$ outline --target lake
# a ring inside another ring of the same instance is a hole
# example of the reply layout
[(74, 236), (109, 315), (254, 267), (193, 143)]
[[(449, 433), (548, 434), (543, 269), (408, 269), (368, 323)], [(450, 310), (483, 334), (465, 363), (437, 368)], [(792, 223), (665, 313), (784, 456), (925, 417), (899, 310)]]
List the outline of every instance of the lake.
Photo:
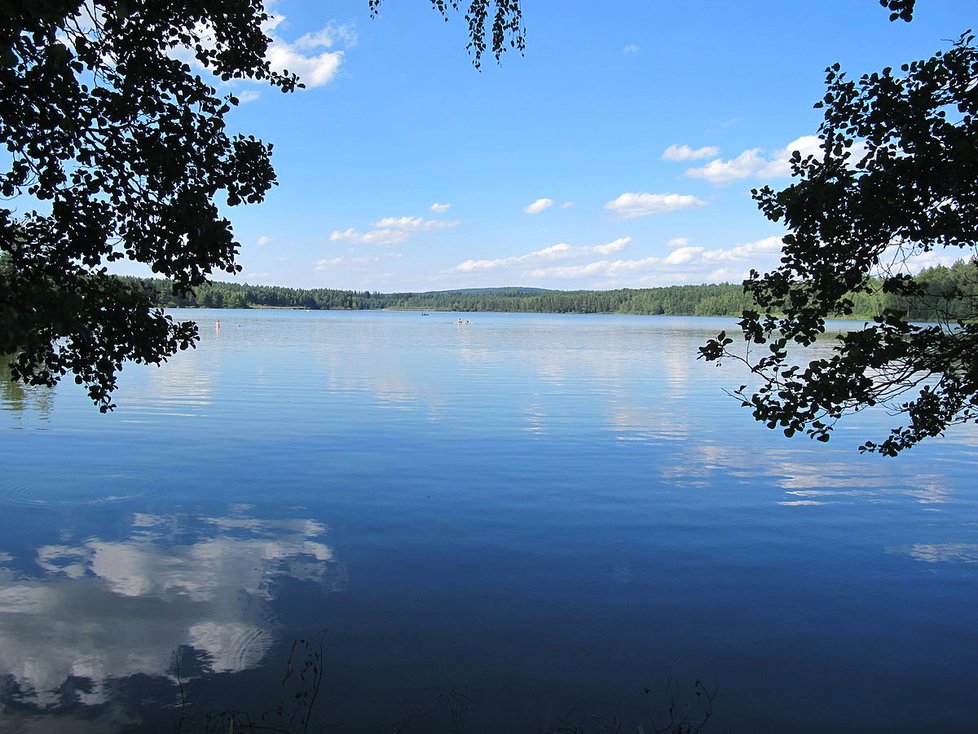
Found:
[(878, 410), (856, 415), (827, 445), (765, 429), (722, 390), (744, 382), (743, 371), (696, 361), (696, 348), (733, 320), (659, 317), (194, 310), (172, 312), (201, 324), (201, 344), (160, 367), (126, 366), (111, 414), (101, 415), (71, 380), (53, 391), (4, 385), (0, 397), (0, 730), (7, 732), (251, 731), (410, 732), (596, 731), (616, 717), (625, 732), (665, 725), (671, 698), (688, 723), (713, 713), (703, 732), (973, 732), (978, 730), (978, 489), (978, 431), (964, 427), (894, 459), (859, 455), (859, 442), (885, 437), (891, 418)]

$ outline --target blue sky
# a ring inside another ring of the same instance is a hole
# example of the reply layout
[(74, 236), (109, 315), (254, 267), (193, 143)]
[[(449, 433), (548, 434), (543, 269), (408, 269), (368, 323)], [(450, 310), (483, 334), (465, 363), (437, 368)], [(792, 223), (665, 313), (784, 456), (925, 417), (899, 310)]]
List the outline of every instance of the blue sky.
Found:
[(274, 5), (272, 62), (300, 73), (310, 88), (288, 96), (256, 83), (234, 86), (244, 103), (230, 115), (232, 128), (272, 141), (279, 184), (261, 205), (228, 209), (240, 243), (241, 282), (393, 292), (515, 285), (567, 289), (633, 287), (741, 280), (751, 268), (776, 267), (782, 229), (761, 216), (749, 194), (752, 187), (787, 185), (786, 148), (812, 149), (820, 115), (811, 105), (824, 93), (824, 68), (837, 60), (853, 75), (929, 56), (978, 20), (973, 0), (920, 0), (914, 23), (890, 23), (876, 0), (662, 2), (657, 0), (524, 0), (527, 53), (505, 55), (500, 66), (490, 59), (476, 72), (466, 51), (466, 26), (460, 14), (446, 23), (425, 0), (386, 0), (378, 17), (369, 18), (366, 0), (278, 0)]

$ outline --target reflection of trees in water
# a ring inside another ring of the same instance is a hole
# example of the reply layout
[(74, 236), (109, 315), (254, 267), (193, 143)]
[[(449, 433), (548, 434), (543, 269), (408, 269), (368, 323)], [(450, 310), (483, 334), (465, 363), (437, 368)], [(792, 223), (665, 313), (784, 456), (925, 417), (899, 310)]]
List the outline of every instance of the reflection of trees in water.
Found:
[(12, 355), (0, 354), (0, 409), (6, 409), (21, 412), (29, 408), (45, 416), (49, 415), (53, 402), (53, 389), (42, 386), (28, 386), (15, 380), (12, 375), (11, 368)]
[[(329, 587), (342, 583), (343, 572), (322, 540), (325, 526), (309, 519), (261, 519), (249, 516), (247, 507), (236, 507), (223, 517), (135, 514), (121, 539), (107, 540), (92, 536), (76, 542), (65, 540), (33, 549), (33, 558), (17, 558), (15, 553), (0, 553), (0, 730), (30, 728), (37, 716), (41, 731), (69, 722), (74, 732), (76, 715), (88, 719), (112, 716), (92, 731), (117, 731), (124, 722), (117, 721), (120, 708), (157, 709), (172, 709), (188, 681), (258, 668), (275, 642), (275, 622), (271, 606), (283, 581), (296, 579)], [(41, 569), (32, 576), (24, 569)]]

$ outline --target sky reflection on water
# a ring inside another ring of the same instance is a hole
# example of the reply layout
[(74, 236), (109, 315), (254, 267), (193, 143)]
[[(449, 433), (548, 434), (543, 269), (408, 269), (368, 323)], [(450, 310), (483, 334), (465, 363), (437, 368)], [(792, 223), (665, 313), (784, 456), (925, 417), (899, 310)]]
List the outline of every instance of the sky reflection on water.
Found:
[(718, 721), (739, 730), (970, 731), (978, 720), (970, 699), (978, 669), (978, 552), (978, 508), (973, 487), (975, 430), (965, 428), (894, 461), (858, 455), (856, 445), (885, 431), (887, 416), (870, 410), (826, 446), (764, 430), (720, 390), (743, 380), (736, 372), (697, 362), (696, 347), (727, 323), (693, 319), (469, 314), (470, 325), (456, 326), (453, 314), (193, 312), (203, 326), (201, 346), (162, 368), (126, 368), (113, 415), (101, 416), (71, 384), (35, 404), (3, 398), (0, 455), (7, 472), (0, 486), (0, 726), (27, 731), (60, 731), (68, 720), (101, 721), (92, 731), (122, 731), (134, 722), (172, 728), (176, 662), (201, 706), (273, 705), (291, 641), (325, 634), (328, 673), (320, 714), (339, 731), (384, 729), (450, 690), (465, 689), (473, 730), (537, 730), (573, 706), (587, 714), (618, 715), (635, 722), (649, 703), (642, 690), (672, 680), (718, 679)]
[(133, 513), (118, 539), (92, 536), (36, 546), (30, 558), (4, 551), (0, 571), (0, 660), (4, 660), (4, 673), (15, 679), (15, 699), (41, 708), (54, 706), (64, 697), (61, 688), (69, 679), (85, 679), (92, 685), (77, 692), (79, 702), (92, 705), (107, 702), (106, 681), (136, 675), (171, 676), (174, 651), (182, 645), (193, 649), (203, 662), (203, 672), (240, 672), (258, 665), (271, 647), (274, 623), (267, 603), (274, 599), (276, 585), (282, 577), (341, 587), (341, 572), (329, 547), (321, 541), (327, 530), (322, 524), (306, 519), (264, 520), (251, 516), (246, 506), (218, 518)]

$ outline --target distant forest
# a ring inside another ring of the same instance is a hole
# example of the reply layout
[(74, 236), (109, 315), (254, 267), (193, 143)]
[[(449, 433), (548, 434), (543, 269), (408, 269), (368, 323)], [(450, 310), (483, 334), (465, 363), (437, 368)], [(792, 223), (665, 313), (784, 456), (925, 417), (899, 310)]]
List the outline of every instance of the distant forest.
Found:
[[(384, 293), (328, 289), (303, 289), (217, 282), (201, 286), (189, 297), (174, 296), (170, 282), (164, 280), (126, 277), (127, 281), (139, 284), (158, 306), (193, 308), (274, 308), (321, 310), (364, 310), (375, 309), (472, 312), (507, 312), (724, 316), (737, 316), (754, 306), (739, 284), (706, 284), (634, 289), (567, 291), (512, 287), (508, 288), (473, 289), (412, 293)], [(905, 313), (913, 320), (929, 321), (944, 318), (968, 320), (974, 318), (978, 295), (978, 271), (973, 263), (961, 261), (950, 267), (938, 266), (923, 270), (915, 279), (921, 286), (923, 295), (911, 302), (875, 288), (872, 292), (852, 294), (855, 318), (871, 318), (886, 311)]]

